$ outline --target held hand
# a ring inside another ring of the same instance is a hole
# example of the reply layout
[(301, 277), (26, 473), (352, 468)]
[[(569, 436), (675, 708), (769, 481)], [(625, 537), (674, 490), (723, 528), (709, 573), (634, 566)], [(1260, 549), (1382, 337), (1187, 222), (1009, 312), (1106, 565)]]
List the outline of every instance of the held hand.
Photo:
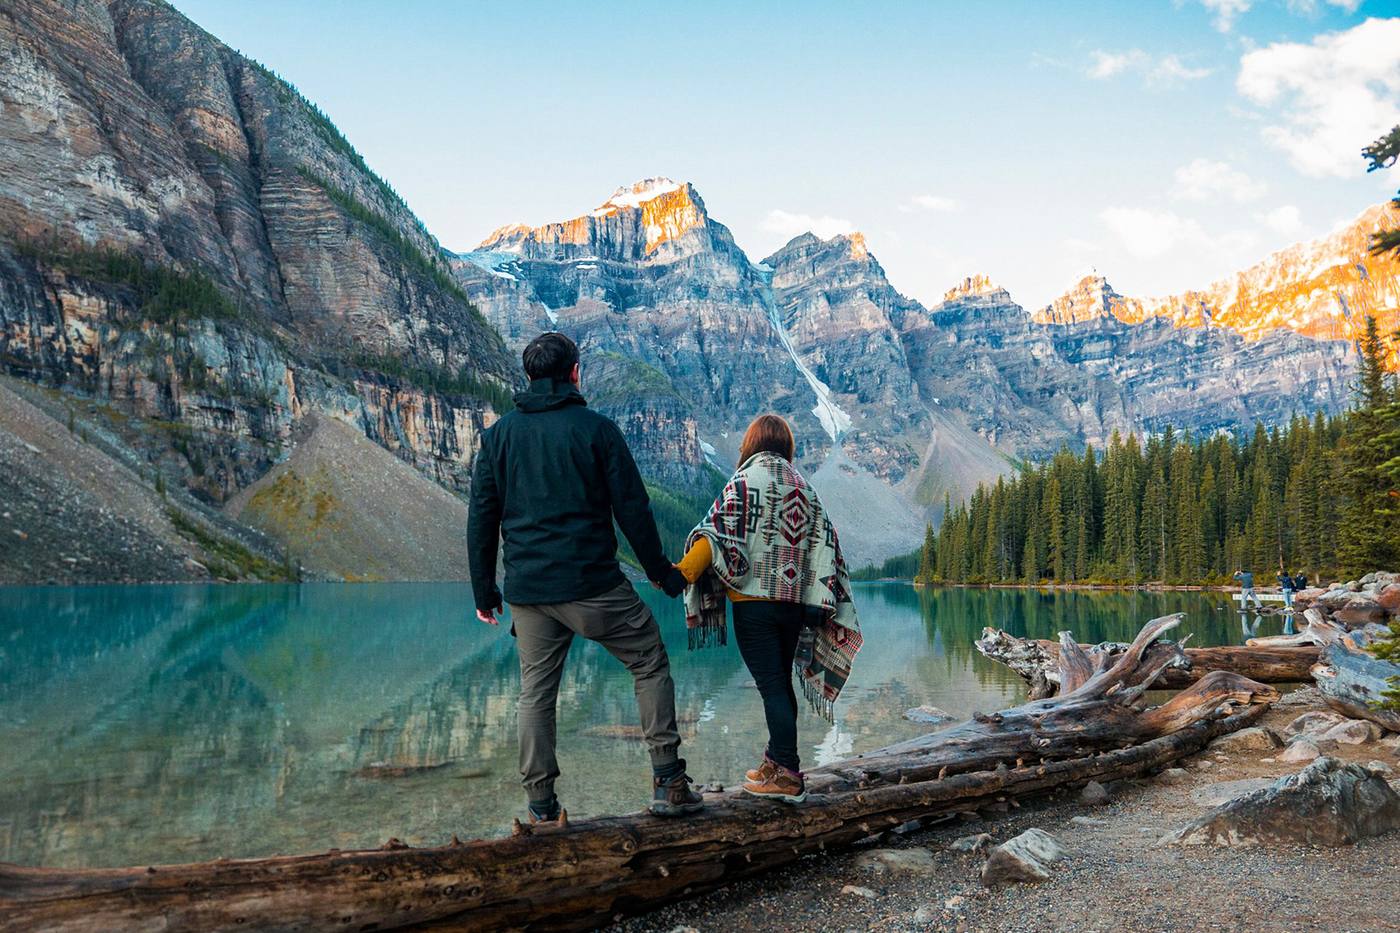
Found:
[(495, 616), (495, 610), (476, 610), (476, 616), (479, 621), (494, 626), (500, 624)]

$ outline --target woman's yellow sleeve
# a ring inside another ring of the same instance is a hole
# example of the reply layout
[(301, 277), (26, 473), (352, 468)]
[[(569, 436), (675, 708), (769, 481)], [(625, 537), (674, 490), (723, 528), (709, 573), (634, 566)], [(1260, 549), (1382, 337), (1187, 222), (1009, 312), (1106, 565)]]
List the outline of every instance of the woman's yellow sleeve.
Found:
[(676, 566), (688, 582), (694, 584), (711, 564), (712, 552), (708, 537), (701, 535)]

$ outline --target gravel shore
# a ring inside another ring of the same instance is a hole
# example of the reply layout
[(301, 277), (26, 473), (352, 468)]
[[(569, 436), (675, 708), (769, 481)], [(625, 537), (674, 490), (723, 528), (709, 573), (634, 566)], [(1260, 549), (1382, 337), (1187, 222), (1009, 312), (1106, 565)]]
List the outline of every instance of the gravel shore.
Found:
[[(1112, 784), (1108, 803), (1094, 807), (1081, 802), (1078, 789), (974, 819), (962, 818), (905, 836), (888, 837), (838, 855), (809, 857), (789, 868), (619, 923), (609, 929), (631, 933), (698, 931), (1026, 931), (1400, 931), (1400, 833), (1369, 839), (1352, 847), (1180, 848), (1157, 845), (1162, 836), (1208, 809), (1192, 800), (1192, 790), (1220, 782), (1275, 777), (1300, 771), (1302, 765), (1271, 760), (1274, 750), (1222, 753), (1209, 749), (1179, 764), (1188, 774), (1177, 783), (1147, 779)], [(1071, 856), (1054, 867), (1049, 881), (988, 891), (977, 881), (982, 857), (948, 850), (958, 836), (987, 832), (999, 843), (1033, 826), (1050, 832), (1069, 850)], [(873, 848), (928, 849), (933, 863), (913, 870), (872, 870), (859, 864), (861, 852)], [(1361, 763), (1379, 759), (1400, 771), (1395, 751), (1376, 742), (1328, 752), (1336, 757)], [(1270, 711), (1262, 724), (1278, 730), (1304, 711), (1323, 708), (1320, 703), (1295, 702)]]

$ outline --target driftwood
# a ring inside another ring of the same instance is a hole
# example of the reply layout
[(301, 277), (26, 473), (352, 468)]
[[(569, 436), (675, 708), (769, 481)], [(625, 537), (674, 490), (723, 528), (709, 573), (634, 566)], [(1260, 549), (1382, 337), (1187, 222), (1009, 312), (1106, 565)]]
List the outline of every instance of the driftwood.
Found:
[(1061, 693), (809, 773), (809, 799), (796, 807), (747, 798), (734, 792), (708, 797), (706, 810), (693, 817), (669, 821), (643, 814), (588, 820), (547, 832), (522, 828), (514, 837), (423, 849), (396, 846), (380, 850), (114, 870), (58, 870), (0, 866), (0, 930), (109, 931), (144, 929), (392, 929), (423, 923), (437, 929), (583, 929), (705, 891), (869, 836), (899, 824), (1093, 780), (1110, 780), (1147, 772), (1201, 749), (1214, 737), (1257, 720), (1278, 693), (1231, 672), (1212, 672), (1161, 706), (1146, 708), (1142, 696), (1175, 655), (1156, 641), (1179, 617), (1151, 621), (1120, 655), (1091, 658), (1070, 641), (1058, 671)]
[[(1152, 649), (1172, 658), (1155, 685), (1164, 688), (1185, 688), (1213, 671), (1232, 672), (1261, 683), (1285, 683), (1306, 682), (1310, 677), (1310, 669), (1319, 657), (1318, 648), (1304, 643), (1257, 646), (1252, 639), (1248, 646), (1229, 646), (1202, 648), (1184, 648), (1178, 643), (1160, 643)], [(1074, 642), (1070, 633), (1061, 633), (1061, 641), (1021, 638), (993, 628), (986, 628), (975, 645), (982, 654), (1010, 668), (1028, 683), (1028, 697), (1035, 699), (1054, 695), (1059, 685), (1059, 668), (1064, 644)], [(1126, 647), (1123, 643), (1107, 642), (1095, 646), (1077, 645), (1081, 653), (1091, 657), (1120, 655)]]
[(1305, 628), (1295, 636), (1275, 636), (1250, 640), (1250, 645), (1311, 644), (1321, 647), (1318, 662), (1311, 667), (1310, 675), (1326, 703), (1334, 709), (1350, 717), (1368, 719), (1389, 730), (1400, 732), (1400, 712), (1375, 708), (1374, 704), (1381, 700), (1391, 678), (1400, 677), (1400, 664), (1378, 659), (1364, 649), (1375, 632), (1389, 631), (1379, 626), (1352, 631), (1325, 618), (1317, 608), (1308, 608), (1305, 613)]

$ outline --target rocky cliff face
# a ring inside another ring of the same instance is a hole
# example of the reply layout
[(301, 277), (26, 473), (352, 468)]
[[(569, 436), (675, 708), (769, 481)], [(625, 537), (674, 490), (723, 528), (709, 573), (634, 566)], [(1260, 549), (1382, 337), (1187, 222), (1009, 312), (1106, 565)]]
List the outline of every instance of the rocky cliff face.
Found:
[[(1159, 430), (1169, 424), (1197, 431), (1237, 428), (1344, 405), (1354, 362), (1347, 342), (1276, 327), (1250, 331), (1152, 313), (1143, 301), (1123, 297), (1103, 277), (1087, 277), (1049, 307), (1029, 314), (986, 275), (969, 276), (929, 309), (895, 291), (859, 233), (825, 240), (804, 233), (758, 264), (748, 261), (689, 184), (651, 178), (620, 190), (589, 216), (536, 228), (504, 227), (455, 263), (460, 280), (512, 345), (521, 345), (545, 327), (557, 327), (578, 337), (586, 348), (644, 361), (689, 414), (677, 443), (656, 430), (670, 415), (624, 418), (651, 471), (684, 480), (673, 464), (700, 459), (688, 441), (692, 422), (700, 450), (732, 455), (736, 432), (752, 413), (774, 407), (797, 420), (805, 466), (822, 468), (832, 488), (862, 489), (861, 500), (872, 503), (870, 477), (899, 502), (917, 514), (1009, 469), (1014, 460), (1048, 455), (1064, 443), (1104, 445), (1113, 431)], [(1270, 261), (1280, 284), (1300, 269)], [(605, 368), (603, 384), (620, 376)]]
[(160, 0), (15, 0), (0, 16), (0, 270), (0, 366), (14, 375), (106, 399), (132, 414), (171, 423), (175, 446), (152, 439), (149, 455), (183, 473), (190, 488), (216, 503), (253, 480), (278, 458), (295, 419), (315, 410), (348, 421), (430, 475), (450, 485), (463, 484), (476, 441), (515, 374), (502, 342), (453, 281), (439, 245), (322, 114), (276, 76), (218, 42)]
[[(1160, 298), (1130, 298), (1118, 294), (1100, 277), (1087, 277), (1062, 297), (1032, 315), (1037, 322), (1064, 324), (1110, 316), (1131, 325), (1158, 318), (1178, 327), (1212, 327), (1228, 329), (1256, 341), (1284, 329), (1323, 341), (1336, 340), (1355, 342), (1366, 316), (1375, 316), (1383, 333), (1400, 328), (1400, 257), (1371, 255), (1367, 246), (1373, 233), (1400, 226), (1400, 209), (1388, 201), (1366, 210), (1355, 220), (1323, 238), (1291, 246), (1238, 273), (1200, 289)], [(1400, 350), (1392, 362), (1400, 369)]]

